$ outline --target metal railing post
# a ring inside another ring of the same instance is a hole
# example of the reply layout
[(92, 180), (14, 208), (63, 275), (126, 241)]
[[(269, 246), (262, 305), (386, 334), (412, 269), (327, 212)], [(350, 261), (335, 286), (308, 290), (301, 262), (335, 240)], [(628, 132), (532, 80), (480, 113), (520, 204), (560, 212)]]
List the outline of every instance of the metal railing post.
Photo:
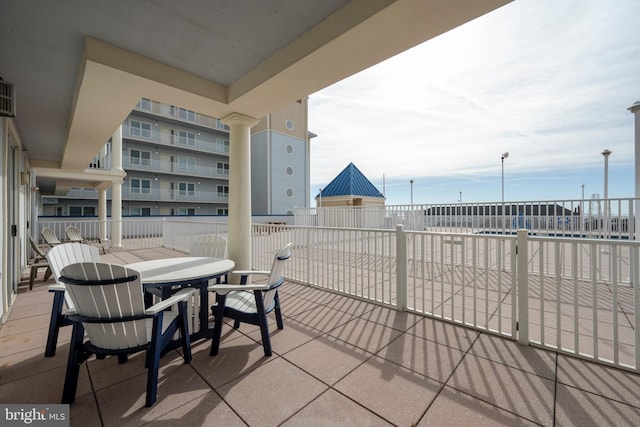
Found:
[(400, 224), (396, 226), (396, 287), (397, 309), (400, 311), (405, 311), (407, 307), (407, 249), (406, 236), (403, 225)]
[(517, 282), (516, 286), (518, 309), (518, 341), (520, 344), (529, 345), (528, 302), (528, 273), (527, 269), (528, 263), (528, 254), (527, 229), (519, 229), (517, 232)]

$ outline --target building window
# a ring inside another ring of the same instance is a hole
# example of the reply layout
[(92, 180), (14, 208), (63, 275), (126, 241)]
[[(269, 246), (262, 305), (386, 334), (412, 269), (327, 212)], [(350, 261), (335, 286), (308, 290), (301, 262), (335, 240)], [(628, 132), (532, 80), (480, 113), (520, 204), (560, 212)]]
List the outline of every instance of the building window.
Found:
[(289, 188), (286, 190), (286, 194), (288, 198), (292, 198), (294, 194), (294, 193), (293, 189)]
[(178, 187), (179, 195), (182, 196), (194, 196), (195, 194), (195, 184), (193, 183), (180, 182), (179, 184), (178, 182)]
[(217, 188), (217, 196), (221, 198), (227, 198), (228, 196), (229, 188), (228, 186), (218, 185)]
[(177, 109), (178, 113), (178, 118), (184, 120), (195, 122), (196, 120), (196, 113), (193, 111), (183, 108), (179, 108)]
[(293, 168), (289, 166), (285, 170), (286, 175), (288, 176), (292, 176), (294, 172)]
[(215, 150), (218, 152), (223, 153), (229, 153), (229, 141), (224, 139), (216, 138), (215, 146)]
[(227, 163), (221, 162), (217, 162), (217, 174), (219, 175), (223, 175), (228, 176), (229, 174), (229, 164)]
[(95, 216), (95, 212), (96, 208), (93, 206), (69, 206), (69, 216)]
[(228, 131), (230, 129), (228, 125), (222, 123), (222, 122), (220, 118), (215, 118), (215, 127), (219, 129)]
[(146, 166), (150, 166), (150, 161), (151, 153), (146, 151), (136, 150), (132, 149), (130, 152), (130, 164), (133, 165)]
[(130, 215), (135, 216), (151, 216), (151, 208), (147, 207), (130, 207), (129, 212)]
[(150, 194), (150, 180), (134, 178), (130, 178), (130, 192), (133, 194)]
[(178, 131), (178, 143), (184, 145), (195, 146), (195, 134), (191, 132), (183, 131)]
[(285, 122), (285, 126), (287, 130), (292, 131), (294, 128), (294, 123), (291, 119), (287, 119)]
[(177, 209), (178, 215), (185, 215), (194, 216), (195, 214), (195, 208), (179, 208)]
[(222, 208), (217, 208), (217, 215), (228, 215), (228, 209)]
[(138, 136), (143, 137), (150, 138), (151, 134), (151, 124), (134, 120), (130, 120), (130, 134), (134, 136)]
[(293, 146), (289, 144), (286, 147), (286, 152), (289, 154), (293, 154), (294, 150)]
[(195, 172), (195, 158), (188, 157), (182, 156), (178, 156), (178, 169), (181, 171)]
[(137, 103), (136, 108), (139, 109), (149, 111), (153, 110), (152, 109), (152, 102), (151, 100), (146, 98), (143, 98)]

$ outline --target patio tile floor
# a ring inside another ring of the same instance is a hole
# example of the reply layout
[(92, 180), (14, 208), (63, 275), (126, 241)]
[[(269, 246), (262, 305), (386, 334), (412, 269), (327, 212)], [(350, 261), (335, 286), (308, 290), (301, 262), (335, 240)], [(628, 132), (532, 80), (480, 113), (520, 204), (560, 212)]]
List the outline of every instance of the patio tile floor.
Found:
[[(410, 426), (581, 425), (640, 425), (640, 376), (532, 347), (524, 347), (512, 341), (413, 314), (401, 313), (376, 305), (287, 282), (281, 293), (286, 328), (278, 332), (272, 320), (274, 356), (264, 357), (257, 328), (245, 325), (238, 330), (225, 326), (219, 356), (209, 356), (210, 341), (193, 342), (193, 361), (185, 366), (177, 349), (162, 357), (157, 402), (152, 408), (144, 408), (146, 370), (142, 353), (131, 357), (127, 363), (119, 366), (116, 359), (91, 360), (82, 367), (76, 400), (71, 407), (71, 426), (211, 425), (248, 426)], [(59, 403), (64, 379), (70, 328), (62, 328), (55, 357), (43, 357), (52, 297), (40, 273), (33, 290), (28, 291), (28, 278), (22, 285), (7, 322), (0, 328), (0, 403)], [(107, 262), (124, 263), (185, 255), (163, 248), (122, 251), (114, 250), (101, 257)]]

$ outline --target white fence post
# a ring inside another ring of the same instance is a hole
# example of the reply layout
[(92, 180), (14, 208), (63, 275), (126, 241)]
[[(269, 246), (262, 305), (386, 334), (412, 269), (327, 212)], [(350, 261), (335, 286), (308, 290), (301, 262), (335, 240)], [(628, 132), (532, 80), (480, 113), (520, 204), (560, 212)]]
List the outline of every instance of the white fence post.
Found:
[(406, 235), (403, 228), (403, 225), (400, 224), (396, 226), (396, 279), (397, 285), (396, 289), (397, 307), (398, 311), (405, 311), (407, 307), (407, 250)]
[(526, 229), (518, 229), (517, 233), (517, 285), (516, 285), (518, 309), (518, 343), (525, 345), (529, 345), (528, 301), (528, 273), (527, 269), (528, 265), (528, 247), (527, 236), (528, 234)]

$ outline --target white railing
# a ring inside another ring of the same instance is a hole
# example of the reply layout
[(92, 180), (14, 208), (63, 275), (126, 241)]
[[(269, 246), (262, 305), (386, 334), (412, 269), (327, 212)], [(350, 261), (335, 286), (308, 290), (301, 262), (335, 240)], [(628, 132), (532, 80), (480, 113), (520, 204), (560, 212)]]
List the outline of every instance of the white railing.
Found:
[(193, 123), (202, 126), (220, 130), (229, 131), (229, 127), (221, 122), (219, 118), (208, 116), (182, 108), (168, 105), (152, 100), (144, 99), (143, 102), (139, 102), (134, 109), (140, 111), (149, 112), (157, 115), (190, 123)]
[(600, 199), (533, 201), (442, 204), (427, 204), (384, 206), (300, 208), (294, 209), (296, 225), (353, 228), (394, 229), (397, 224), (403, 224), (406, 230), (451, 232), (458, 233), (487, 233), (514, 234), (517, 229), (526, 228), (531, 234), (549, 236), (629, 239), (634, 237), (636, 204), (640, 204), (640, 199), (622, 198), (620, 199)]
[(562, 352), (599, 361), (605, 363), (636, 370), (640, 369), (640, 310), (639, 243), (630, 241), (611, 241), (576, 239), (547, 239), (539, 237), (528, 237), (523, 255), (527, 260), (527, 271), (520, 273), (528, 278), (528, 314), (529, 318), (527, 335), (531, 343)]
[(38, 228), (36, 237), (40, 243), (45, 243), (41, 236), (42, 228), (47, 227), (53, 229), (57, 237), (63, 242), (67, 240), (65, 230), (67, 226), (72, 225), (78, 228), (82, 237), (89, 243), (100, 243), (103, 245), (110, 246), (112, 242), (111, 234), (115, 225), (119, 225), (122, 231), (121, 248), (128, 249), (156, 247), (162, 246), (162, 219), (155, 218), (135, 217), (116, 222), (112, 220), (102, 221), (98, 221), (94, 219), (89, 219), (85, 220), (77, 218), (61, 219), (54, 219), (40, 218), (38, 222)]
[(516, 305), (514, 287), (516, 276), (515, 272), (516, 258), (516, 236), (477, 235), (425, 232), (406, 232), (399, 230), (407, 249), (407, 309), (416, 312), (485, 331), (515, 338)]
[(395, 230), (353, 229), (321, 227), (273, 226), (268, 233), (259, 233), (259, 226), (254, 226), (253, 251), (254, 269), (268, 269), (276, 250), (288, 241), (294, 242), (293, 256), (287, 270), (288, 279), (408, 311), (418, 313), (556, 351), (634, 371), (640, 371), (640, 243), (633, 241), (529, 236), (526, 229), (516, 235), (450, 233)]
[[(520, 229), (516, 235), (454, 233), (424, 231), (405, 231), (401, 225), (394, 230), (368, 229), (349, 229), (337, 227), (307, 227), (272, 224), (254, 224), (252, 239), (252, 268), (269, 270), (276, 250), (293, 241), (292, 257), (287, 267), (287, 278), (292, 281), (313, 286), (402, 310), (421, 314), (556, 351), (638, 372), (640, 368), (640, 241), (616, 239), (554, 238), (528, 235), (528, 230)], [(162, 246), (188, 252), (192, 237), (199, 234), (227, 234), (227, 223), (176, 220), (150, 220), (141, 217), (140, 221), (123, 221), (123, 247)], [(78, 226), (86, 237), (94, 236), (100, 225), (97, 221), (74, 221), (55, 223), (40, 222), (40, 226), (49, 225), (61, 236), (67, 223)]]
[(222, 235), (226, 237), (228, 228), (226, 223), (203, 222), (197, 221), (182, 221), (181, 220), (163, 221), (163, 235), (162, 246), (188, 253), (191, 249), (191, 242), (195, 236), (206, 234), (213, 234)]

